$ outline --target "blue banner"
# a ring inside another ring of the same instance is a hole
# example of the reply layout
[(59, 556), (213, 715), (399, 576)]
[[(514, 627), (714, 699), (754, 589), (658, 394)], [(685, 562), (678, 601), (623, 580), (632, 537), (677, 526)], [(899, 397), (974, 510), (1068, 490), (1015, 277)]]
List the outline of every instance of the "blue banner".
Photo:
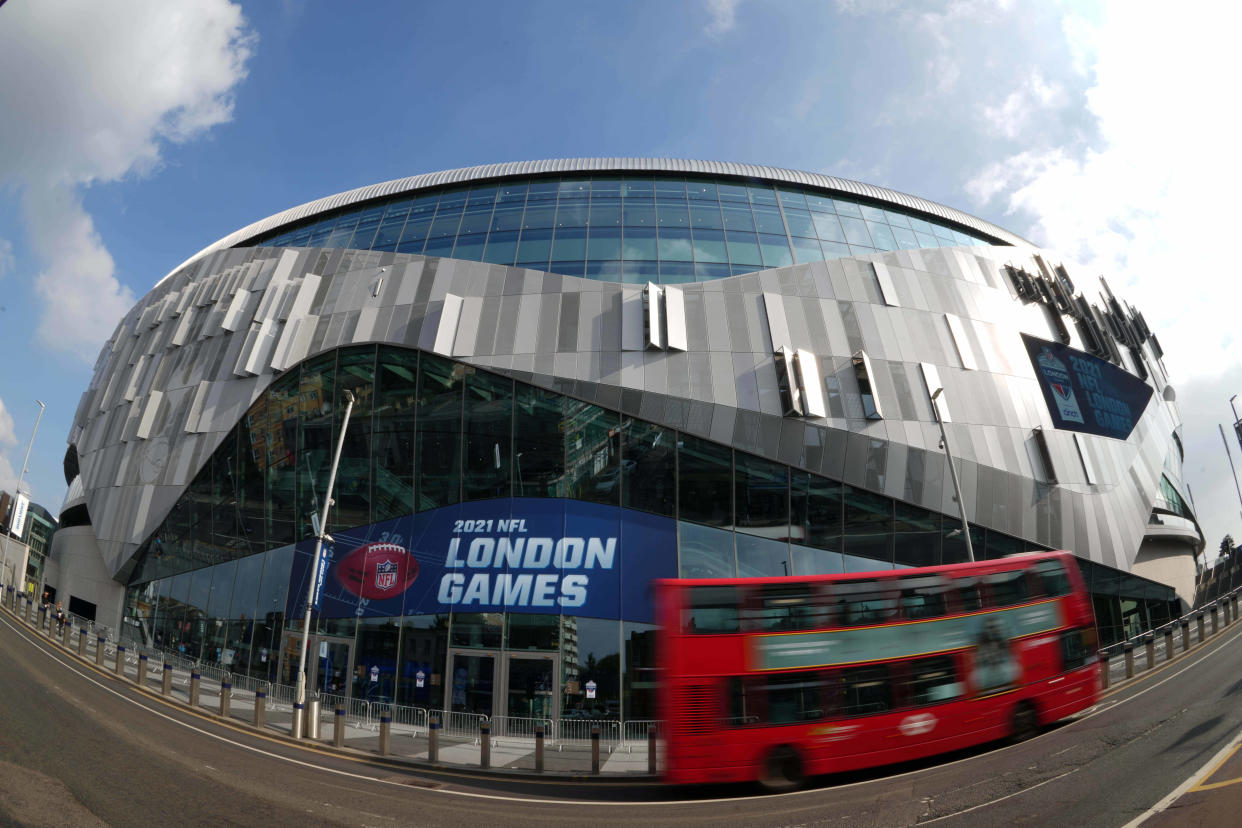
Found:
[[(325, 564), (316, 609), (322, 618), (379, 617), (456, 612), (508, 612), (616, 618), (652, 624), (654, 611), (649, 585), (654, 578), (676, 577), (676, 526), (673, 519), (622, 508), (565, 499), (513, 498), (466, 503), (333, 533), (333, 542), (324, 544)], [(293, 615), (303, 610), (314, 549), (313, 539), (296, 544), (287, 609)]]
[(1144, 381), (1107, 361), (1069, 347), (1022, 334), (1023, 339), (1055, 426), (1059, 428), (1123, 440), (1127, 439), (1145, 408), (1153, 392)]

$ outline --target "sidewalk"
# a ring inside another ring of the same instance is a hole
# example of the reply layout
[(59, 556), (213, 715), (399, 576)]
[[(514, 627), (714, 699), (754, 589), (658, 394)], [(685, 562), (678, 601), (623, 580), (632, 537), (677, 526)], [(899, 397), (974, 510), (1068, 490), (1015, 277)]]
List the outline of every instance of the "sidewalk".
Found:
[[(387, 756), (427, 767), (466, 769), (536, 774), (536, 746), (534, 737), (490, 736), (490, 762), (485, 770), (482, 765), (483, 744), (480, 735), (439, 732), (437, 760), (430, 762), (428, 728), (395, 723), (391, 725)], [(600, 742), (598, 778), (651, 782), (657, 778), (650, 775), (647, 742)], [(545, 738), (543, 776), (592, 776), (592, 748), (589, 740)], [(378, 719), (368, 720), (356, 715), (344, 715), (344, 750), (380, 756), (380, 724)], [(280, 738), (292, 739), (292, 705), (269, 699), (264, 704), (263, 724), (257, 731)], [(40, 630), (26, 621), (24, 611), (14, 613), (5, 600), (4, 613), (63, 652), (77, 658), (81, 630), (72, 628), (67, 650), (62, 644), (53, 619)], [(251, 690), (232, 688), (227, 720), (254, 728), (256, 694)], [(88, 632), (83, 652), (85, 664), (115, 677), (115, 642), (105, 642), (102, 664), (97, 663), (97, 636)], [(220, 716), (220, 682), (204, 677), (200, 681), (197, 711)], [(319, 718), (319, 739), (301, 739), (301, 743), (333, 749), (336, 714), (334, 709), (322, 709)], [(153, 696), (162, 696), (164, 665), (161, 655), (151, 654), (142, 687)], [(190, 703), (191, 678), (189, 669), (173, 668), (169, 698), (186, 706)], [(137, 685), (141, 652), (129, 649), (125, 652), (123, 674), (126, 682)], [(32, 616), (38, 624), (37, 607)]]

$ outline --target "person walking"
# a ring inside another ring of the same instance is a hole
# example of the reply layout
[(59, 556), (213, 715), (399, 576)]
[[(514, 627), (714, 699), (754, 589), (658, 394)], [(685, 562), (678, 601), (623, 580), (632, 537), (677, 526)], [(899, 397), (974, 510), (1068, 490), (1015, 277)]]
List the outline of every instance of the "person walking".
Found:
[(66, 618), (66, 614), (63, 608), (62, 602), (58, 602), (56, 609), (56, 617), (58, 628), (58, 633), (63, 633), (64, 626)]

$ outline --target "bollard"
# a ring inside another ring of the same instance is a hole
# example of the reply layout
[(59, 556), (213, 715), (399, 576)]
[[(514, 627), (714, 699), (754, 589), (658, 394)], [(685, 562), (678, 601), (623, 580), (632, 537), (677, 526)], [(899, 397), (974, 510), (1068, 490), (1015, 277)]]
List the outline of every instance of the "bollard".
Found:
[(391, 712), (385, 712), (380, 714), (379, 735), (379, 752), (381, 756), (387, 756), (390, 752), (391, 730)]
[(162, 684), (161, 691), (163, 696), (167, 697), (171, 695), (172, 683), (172, 664), (166, 661), (163, 664)]
[(1146, 637), (1145, 645), (1147, 665), (1146, 669), (1149, 670), (1153, 669), (1155, 665), (1155, 648), (1154, 633), (1148, 633)]
[(1126, 674), (1126, 679), (1132, 679), (1134, 676), (1134, 662), (1133, 647), (1128, 641), (1124, 647)]
[(105, 638), (101, 636), (97, 636), (96, 657), (96, 664), (102, 668), (105, 649)]
[(304, 731), (307, 739), (316, 740), (320, 739), (320, 724), (321, 702), (317, 697), (307, 702)]
[(61, 632), (62, 634), (62, 646), (66, 649), (70, 649), (70, 644), (72, 632), (72, 624), (68, 622), (63, 624)]
[(34, 622), (34, 615), (35, 615), (33, 602), (27, 602), (26, 622), (33, 626)]
[(79, 632), (77, 653), (80, 658), (85, 659), (85, 644), (88, 631), (85, 626), (79, 628)]
[(265, 708), (267, 694), (265, 690), (256, 690), (255, 694), (254, 715), (254, 719), (253, 723), (256, 728), (260, 728), (264, 726)]
[(220, 687), (219, 716), (226, 718), (230, 717), (231, 693), (231, 683), (226, 680), (222, 680)]
[(1173, 633), (1173, 627), (1171, 624), (1165, 629), (1164, 636), (1164, 640), (1166, 652), (1166, 662), (1173, 658), (1173, 650), (1174, 646)]
[(40, 604), (37, 614), (37, 628), (41, 633), (44, 627), (44, 623), (46, 616), (46, 607), (41, 605)]
[(480, 721), (480, 767), (486, 769), (490, 767), (490, 724), (486, 721)]
[(591, 732), (591, 774), (597, 774), (600, 772), (600, 730), (598, 725), (592, 725)]
[(428, 743), (428, 762), (436, 762), (438, 759), (438, 735), (440, 727), (440, 720), (438, 715), (430, 715), (429, 720)]
[(1232, 612), (1235, 622), (1238, 618), (1239, 608), (1239, 598), (1237, 594), (1235, 594), (1230, 601), (1232, 608)]
[(1183, 652), (1190, 650), (1190, 629), (1189, 620), (1184, 618), (1181, 622), (1182, 642)]
[(345, 728), (345, 716), (346, 712), (345, 707), (339, 704), (335, 707), (333, 741), (333, 745), (337, 748), (343, 748), (344, 744)]
[(1218, 633), (1219, 625), (1219, 612), (1217, 604), (1213, 604), (1211, 608), (1211, 633), (1214, 637)]
[(655, 726), (648, 726), (648, 773), (654, 776), (657, 772), (657, 736)]
[(535, 772), (540, 773), (544, 772), (544, 745), (545, 729), (543, 724), (537, 724), (535, 727)]
[(114, 666), (116, 675), (125, 678), (125, 647), (118, 642), (116, 646), (115, 659)]
[(1205, 624), (1203, 611), (1199, 611), (1196, 615), (1196, 619), (1198, 638), (1198, 643), (1202, 644), (1205, 638)]
[(141, 687), (145, 687), (147, 678), (148, 656), (146, 653), (139, 653), (139, 659), (138, 670), (135, 679), (136, 683)]
[(199, 703), (201, 676), (197, 671), (192, 671), (190, 679), (189, 700), (190, 707), (197, 707)]
[(1111, 683), (1110, 664), (1109, 666), (1110, 653), (1108, 649), (1099, 650), (1099, 658), (1101, 665), (1102, 689), (1108, 689)]
[(305, 707), (304, 703), (299, 702), (295, 702), (293, 706), (293, 716), (291, 726), (291, 737), (295, 739), (302, 739), (304, 731), (304, 719)]

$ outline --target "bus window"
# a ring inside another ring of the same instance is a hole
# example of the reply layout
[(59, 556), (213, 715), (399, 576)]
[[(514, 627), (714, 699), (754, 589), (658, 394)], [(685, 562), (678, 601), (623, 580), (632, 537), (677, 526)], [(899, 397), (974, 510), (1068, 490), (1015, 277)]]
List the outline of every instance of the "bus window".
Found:
[(992, 605), (998, 607), (1012, 606), (1026, 602), (1030, 598), (1026, 577), (1026, 572), (1021, 570), (996, 573), (985, 576), (985, 580), (989, 586)]
[(946, 595), (949, 585), (942, 577), (932, 577), (903, 579), (899, 582), (900, 590), (900, 604), (905, 617), (912, 620), (940, 617), (946, 614)]
[(739, 631), (739, 596), (737, 588), (728, 586), (716, 587), (689, 587), (687, 605), (683, 610), (682, 627), (685, 632), (696, 634), (708, 634), (735, 633)]
[(1042, 583), (1044, 594), (1052, 598), (1071, 594), (1070, 582), (1064, 567), (1060, 561), (1054, 560), (1046, 560), (1035, 564), (1032, 568), (1038, 579)]
[(1095, 629), (1089, 627), (1063, 631), (1060, 636), (1064, 670), (1070, 670), (1085, 666), (1091, 653), (1095, 649), (1096, 641)]
[(974, 612), (982, 609), (982, 600), (978, 582), (974, 579), (961, 579), (957, 580), (958, 588), (958, 595), (961, 606), (960, 612)]
[(756, 724), (760, 721), (758, 710), (758, 689), (754, 681), (745, 681), (740, 677), (735, 676), (728, 679), (725, 686), (727, 701), (728, 716), (723, 725), (731, 727), (737, 727)]
[(790, 586), (769, 585), (761, 587), (754, 600), (746, 610), (747, 629), (762, 631), (805, 630), (828, 626), (832, 609), (808, 585)]
[(818, 720), (825, 717), (825, 712), (822, 695), (823, 687), (823, 676), (817, 672), (770, 676), (766, 688), (767, 712), (767, 722), (776, 725)]
[(842, 670), (843, 700), (843, 711), (845, 715), (864, 715), (888, 711), (893, 708), (893, 690), (890, 670), (887, 665), (871, 665)]
[(963, 686), (958, 680), (953, 659), (948, 656), (937, 656), (910, 661), (908, 665), (909, 672), (908, 699), (913, 706), (924, 706), (954, 699), (963, 694)]
[(837, 610), (837, 623), (846, 626), (860, 626), (880, 624), (893, 619), (897, 613), (897, 601), (890, 583), (882, 581), (863, 581), (833, 584), (831, 599)]

